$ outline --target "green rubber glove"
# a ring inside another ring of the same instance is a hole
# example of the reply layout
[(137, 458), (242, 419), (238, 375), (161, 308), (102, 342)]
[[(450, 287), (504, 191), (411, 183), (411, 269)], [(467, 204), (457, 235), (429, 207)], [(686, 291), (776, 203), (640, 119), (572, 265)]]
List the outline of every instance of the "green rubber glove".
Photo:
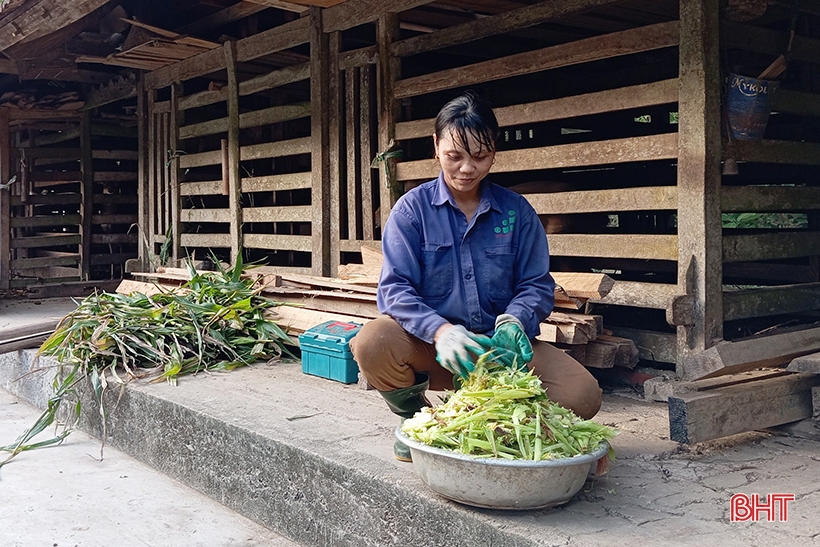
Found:
[[(502, 314), (497, 317), (495, 327), (495, 331), (491, 339), (494, 347), (514, 353), (517, 366), (522, 367), (531, 361), (533, 356), (533, 350), (531, 342), (524, 331), (523, 324), (515, 317), (509, 314)], [(512, 363), (508, 363), (502, 360), (507, 366), (512, 366)]]
[(460, 325), (455, 325), (444, 331), (435, 344), (437, 354), (436, 359), (444, 368), (455, 375), (466, 378), (469, 373), (474, 369), (474, 362), (476, 358), (485, 352), (490, 343), (490, 339), (486, 336), (473, 334)]

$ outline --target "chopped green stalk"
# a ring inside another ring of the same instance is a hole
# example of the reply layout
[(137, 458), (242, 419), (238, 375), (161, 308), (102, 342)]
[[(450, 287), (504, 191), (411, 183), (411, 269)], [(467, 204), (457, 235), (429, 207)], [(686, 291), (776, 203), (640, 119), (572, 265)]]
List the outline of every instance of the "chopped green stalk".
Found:
[(530, 371), (508, 368), (492, 361), (492, 353), (485, 353), (478, 361), (475, 369), (463, 383), (462, 389), (450, 393), (446, 403), (433, 409), (425, 408), (403, 424), (402, 431), (411, 438), (429, 445), (483, 458), (491, 457), (537, 461), (570, 457), (592, 451), (603, 441), (610, 439), (617, 433), (612, 429), (589, 420), (582, 420), (571, 411), (549, 400), (539, 378)]

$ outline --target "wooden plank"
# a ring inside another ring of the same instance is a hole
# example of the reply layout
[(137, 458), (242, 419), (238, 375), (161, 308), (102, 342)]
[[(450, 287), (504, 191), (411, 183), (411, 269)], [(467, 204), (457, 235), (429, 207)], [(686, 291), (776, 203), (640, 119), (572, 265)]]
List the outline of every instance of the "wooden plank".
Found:
[(820, 374), (820, 353), (815, 353), (798, 357), (792, 360), (787, 367), (786, 370), (790, 372), (800, 372), (811, 373), (816, 375)]
[(623, 327), (610, 327), (609, 329), (616, 336), (628, 338), (634, 341), (639, 352), (640, 359), (663, 363), (676, 363), (677, 359), (677, 336), (672, 333), (668, 333)]
[(338, 5), (327, 9), (324, 14), (323, 29), (326, 33), (341, 31), (367, 23), (375, 21), (387, 14), (388, 18), (399, 12), (410, 10), (416, 7), (430, 3), (430, 0), (349, 0)]
[(614, 366), (631, 369), (637, 365), (639, 360), (639, 352), (635, 343), (631, 339), (602, 334), (597, 337), (595, 341), (597, 343), (609, 344), (616, 346), (616, 352)]
[[(587, 166), (629, 162), (648, 161), (676, 158), (678, 153), (678, 133), (673, 133), (583, 143), (568, 144), (497, 152), (494, 170), (499, 173)], [(434, 159), (398, 163), (397, 168), (397, 179), (401, 181), (429, 179), (435, 178), (441, 168)]]
[(183, 122), (184, 116), (178, 107), (179, 99), (182, 94), (182, 84), (176, 82), (170, 86), (171, 93), (169, 119), (169, 150), (172, 151), (171, 158), (168, 165), (170, 201), (170, 210), (171, 242), (170, 257), (175, 262), (181, 257), (180, 244), (181, 224), (180, 219), (181, 199), (179, 186), (180, 184), (179, 151), (181, 151), (180, 127)]
[(37, 9), (29, 3), (26, 7), (11, 11), (0, 20), (0, 51), (5, 50), (16, 44), (42, 37), (68, 26), (105, 5), (108, 0), (78, 0), (70, 3), (54, 2), (39, 5)]
[(586, 367), (599, 369), (614, 368), (618, 350), (618, 345), (611, 343), (596, 340), (586, 344), (586, 351), (584, 363)]
[[(11, 210), (11, 190), (7, 188), (0, 188), (0, 289), (6, 289), (10, 288), (11, 230), (10, 224)], [(10, 143), (10, 120), (8, 108), (0, 106), (0, 184), (7, 184), (11, 176)]]
[(145, 85), (147, 90), (155, 90), (163, 88), (175, 82), (181, 82), (226, 68), (224, 55), (220, 47), (199, 54), (184, 60), (147, 73), (145, 79)]
[(180, 221), (186, 223), (230, 223), (232, 217), (230, 209), (183, 209), (180, 213)]
[(680, 5), (679, 108), (680, 112), (677, 173), (678, 181), (678, 286), (680, 294), (692, 294), (695, 299), (693, 325), (678, 327), (678, 372), (688, 352), (705, 350), (723, 336), (723, 325), (721, 238), (722, 231), (719, 199), (721, 182), (721, 152), (720, 119), (721, 77), (719, 58), (719, 0), (694, 0)]
[[(725, 46), (750, 51), (775, 55), (782, 54), (784, 46), (788, 40), (788, 36), (783, 32), (754, 25), (735, 22), (724, 20), (721, 25), (721, 31)], [(795, 34), (793, 42), (790, 60), (797, 60), (820, 64), (820, 40)]]
[(69, 225), (77, 225), (81, 223), (81, 215), (55, 215), (27, 217), (17, 217), (9, 219), (11, 228), (34, 227), (51, 227)]
[[(262, 32), (254, 34), (237, 42), (236, 47), (236, 61), (245, 62), (278, 52), (286, 50), (309, 42), (311, 26), (309, 17), (303, 17), (283, 24)], [(329, 29), (324, 32), (331, 32)]]
[[(400, 59), (393, 54), (392, 48), (400, 33), (398, 16), (394, 14), (383, 14), (378, 18), (377, 29), (378, 60), (377, 73), (378, 147), (379, 153), (386, 152), (396, 141), (396, 123), (399, 118), (399, 104), (395, 91), (396, 82), (400, 75), (401, 68)], [(401, 186), (398, 182), (401, 178), (398, 174), (399, 166), (394, 159), (391, 158), (379, 163), (379, 199), (381, 216), (380, 223), (382, 227), (386, 225), (390, 211), (398, 198)]]
[(239, 84), (239, 90), (240, 96), (245, 96), (266, 91), (289, 84), (304, 80), (309, 79), (310, 75), (310, 63), (307, 62), (299, 64), (281, 68), (269, 73), (244, 81)]
[(124, 234), (92, 234), (92, 244), (102, 244), (106, 245), (111, 244), (138, 244), (140, 239), (138, 233), (126, 233)]
[(673, 299), (680, 294), (677, 285), (671, 284), (639, 282), (617, 280), (608, 294), (600, 298), (591, 298), (590, 302), (599, 304), (629, 306), (656, 309), (667, 309)]
[(202, 152), (182, 155), (178, 160), (180, 169), (185, 169), (220, 164), (221, 160), (221, 150), (214, 150), (212, 151)]
[(301, 172), (281, 175), (272, 175), (256, 177), (248, 177), (242, 179), (242, 192), (246, 193), (257, 192), (279, 191), (303, 189), (307, 189), (311, 188), (311, 172)]
[(601, 298), (607, 295), (613, 288), (615, 281), (606, 274), (571, 272), (552, 272), (552, 276), (556, 283), (561, 286), (570, 297), (579, 298)]
[(723, 237), (723, 261), (732, 262), (781, 259), (814, 256), (820, 254), (820, 232), (796, 231), (789, 232), (769, 233), (734, 235), (727, 235)]
[[(678, 102), (678, 79), (669, 79), (650, 83), (579, 95), (496, 108), (494, 112), (501, 127), (549, 121), (663, 104)], [(430, 136), (434, 131), (434, 118), (396, 123), (396, 139), (403, 140)]]
[(96, 254), (91, 257), (91, 265), (100, 265), (123, 264), (130, 259), (137, 258), (137, 251), (132, 252), (107, 254)]
[[(77, 205), (81, 203), (81, 196), (76, 193), (64, 194), (52, 194), (40, 195), (36, 194), (28, 197), (27, 205)], [(12, 196), (11, 201), (11, 206), (16, 206), (23, 205), (18, 196)]]
[(262, 290), (268, 297), (278, 302), (297, 304), (307, 309), (371, 318), (377, 318), (380, 314), (376, 305), (376, 296), (361, 293), (355, 294), (300, 289), (269, 286)]
[(579, 40), (577, 41), (495, 59), (424, 75), (398, 80), (395, 85), (395, 96), (400, 99), (440, 91), (562, 67), (679, 45), (679, 28), (677, 20)]
[(721, 212), (775, 212), (786, 211), (790, 212), (815, 210), (820, 209), (820, 187), (800, 186), (722, 186), (721, 191)]
[(180, 184), (180, 196), (193, 196), (216, 195), (222, 194), (223, 188), (223, 181), (203, 181), (201, 182), (184, 182)]
[(362, 234), (363, 240), (374, 240), (374, 230), (373, 171), (370, 164), (375, 154), (373, 147), (374, 141), (371, 130), (373, 126), (371, 107), (373, 103), (372, 70), (370, 66), (363, 66), (359, 72), (360, 79), (359, 86), (359, 98), (360, 110), (359, 127), (361, 132), (359, 165), (360, 169), (359, 175), (361, 188)]
[(331, 279), (312, 276), (308, 276), (292, 274), (281, 274), (280, 277), (282, 282), (282, 286), (290, 286), (323, 289), (345, 290), (349, 291), (376, 295), (378, 289), (337, 282)]
[[(139, 151), (133, 150), (93, 150), (92, 155), (93, 159), (112, 160), (125, 160), (138, 162), (140, 159)], [(138, 115), (136, 119), (139, 119)]]
[(784, 164), (807, 165), (820, 165), (820, 143), (789, 141), (764, 140), (758, 141), (741, 141), (733, 140), (724, 142), (724, 150), (723, 157), (736, 159), (737, 161)]
[(559, 343), (571, 345), (580, 345), (587, 344), (590, 340), (585, 331), (577, 325), (573, 324), (551, 324), (542, 322), (539, 326), (540, 330), (540, 334), (535, 337), (538, 340), (551, 343)]
[(757, 337), (737, 342), (721, 342), (703, 351), (687, 355), (684, 364), (684, 379), (691, 380), (745, 371), (761, 367), (769, 367), (785, 365), (796, 357), (820, 351), (820, 328), (811, 328), (803, 330)]
[(29, 258), (15, 259), (10, 261), (10, 266), (12, 270), (18, 271), (39, 268), (43, 268), (57, 266), (76, 266), (79, 262), (79, 254), (74, 255), (57, 257), (47, 257)]
[(182, 247), (227, 248), (231, 248), (231, 234), (216, 234), (194, 233), (182, 233), (180, 243)]
[(87, 111), (83, 114), (81, 141), (82, 153), (80, 165), (82, 175), (82, 179), (80, 191), (82, 198), (80, 206), (80, 214), (82, 219), (80, 223), (80, 276), (82, 280), (88, 280), (90, 275), (92, 222), (93, 206), (94, 173), (92, 151), (91, 112)]
[(630, 211), (677, 210), (677, 188), (673, 186), (657, 186), (653, 187), (626, 188), (602, 190), (576, 191), (524, 195), (539, 215), (543, 214), (550, 215), (602, 212)]
[(669, 235), (625, 234), (621, 235), (609, 234), (550, 234), (548, 238), (550, 243), (550, 253), (554, 256), (580, 256), (666, 260), (677, 260), (677, 236)]
[(276, 306), (274, 320), (289, 334), (300, 334), (319, 324), (329, 320), (349, 322), (364, 324), (370, 320), (363, 317), (305, 309), (293, 306)]
[(179, 34), (196, 34), (206, 30), (222, 26), (227, 24), (253, 15), (268, 8), (268, 6), (246, 1), (242, 1), (176, 29)]
[(250, 222), (310, 222), (312, 218), (312, 206), (278, 206), (276, 207), (246, 207), (243, 211), (243, 221), (247, 223)]
[(237, 73), (238, 47), (236, 43), (229, 41), (224, 43), (224, 52), (227, 72), (228, 112), (228, 165), (229, 191), (231, 264), (236, 264), (242, 248), (242, 222), (240, 156), (239, 99)]
[[(243, 113), (239, 115), (239, 128), (243, 129), (284, 122), (310, 116), (310, 102), (278, 106)], [(188, 125), (180, 127), (180, 139), (188, 139), (227, 132), (229, 119), (226, 117)]]
[(644, 382), (644, 399), (667, 403), (670, 396), (680, 397), (706, 391), (720, 387), (742, 384), (762, 379), (779, 377), (791, 374), (783, 369), (776, 369), (766, 368), (741, 373), (724, 375), (712, 378), (690, 381), (681, 381), (676, 378), (666, 378), (662, 376), (655, 377)]
[(243, 146), (240, 151), (240, 159), (244, 161), (288, 156), (311, 153), (312, 151), (312, 141), (311, 137), (304, 137), (289, 140), (253, 145)]
[(360, 67), (364, 67), (368, 65), (373, 65), (378, 63), (378, 45), (373, 45), (354, 50), (350, 50), (340, 53), (339, 58), (339, 66), (340, 70), (346, 70), (350, 68)]
[(119, 280), (96, 280), (86, 281), (67, 280), (54, 284), (30, 284), (27, 288), (27, 292), (30, 298), (81, 297), (87, 296), (95, 292), (104, 292), (113, 291), (119, 282)]
[(81, 242), (81, 234), (61, 234), (59, 235), (46, 235), (16, 238), (11, 241), (10, 246), (11, 249), (22, 249), (73, 245), (79, 245)]
[(767, 316), (797, 313), (820, 310), (820, 283), (807, 283), (803, 284), (797, 284), (730, 291), (724, 291), (723, 295), (724, 305), (724, 320), (727, 321)]
[(669, 398), (670, 440), (685, 443), (695, 443), (743, 432), (770, 427), (806, 418), (812, 415), (811, 389), (820, 383), (820, 376), (804, 373), (758, 380), (751, 382), (708, 390), (697, 394)]
[[(328, 102), (328, 111), (331, 117), (328, 123), (329, 133), (329, 158), (341, 158), (343, 131), (342, 76), (340, 66), (341, 33), (334, 32), (329, 35), (329, 69), (327, 85), (329, 89)], [(337, 275), (341, 258), (340, 244), (341, 232), (341, 206), (342, 182), (346, 174), (344, 162), (337, 160), (329, 168), (329, 222), (331, 227), (329, 247), (330, 267), (329, 273), (333, 276)]]
[(254, 234), (246, 233), (244, 236), (244, 247), (247, 248), (296, 251), (309, 252), (313, 250), (311, 236), (290, 235), (278, 234)]
[(460, 44), (496, 35), (517, 31), (556, 18), (581, 13), (599, 6), (610, 4), (614, 0), (565, 0), (557, 3), (551, 0), (485, 17), (425, 34), (406, 39), (396, 43), (395, 55), (402, 57)]
[(311, 138), (312, 146), (311, 155), (312, 187), (311, 194), (312, 212), (311, 233), (312, 245), (311, 270), (316, 275), (328, 275), (330, 271), (330, 215), (324, 204), (331, 204), (330, 187), (331, 158), (329, 154), (330, 144), (330, 106), (328, 78), (330, 67), (330, 56), (329, 37), (323, 30), (323, 11), (313, 5), (310, 9), (310, 29), (311, 71), (310, 89), (312, 110), (311, 115)]
[[(347, 193), (347, 208), (348, 224), (347, 228), (348, 238), (355, 239), (358, 235), (357, 228), (359, 215), (358, 210), (361, 198), (357, 175), (359, 171), (357, 164), (358, 156), (357, 151), (361, 136), (358, 131), (359, 109), (358, 95), (359, 91), (358, 70), (353, 68), (345, 71), (345, 113), (344, 117), (346, 129), (346, 144), (345, 149), (346, 153)], [(333, 206), (338, 208), (340, 202)]]

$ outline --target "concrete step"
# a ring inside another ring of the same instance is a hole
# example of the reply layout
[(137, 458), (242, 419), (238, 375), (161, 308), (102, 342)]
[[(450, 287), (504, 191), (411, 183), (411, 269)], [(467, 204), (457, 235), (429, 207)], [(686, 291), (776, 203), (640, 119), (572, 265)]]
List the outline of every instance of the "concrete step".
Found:
[[(447, 546), (601, 546), (668, 545), (671, 537), (680, 545), (720, 544), (724, 547), (785, 541), (797, 544), (820, 532), (813, 516), (820, 487), (800, 478), (808, 467), (820, 472), (816, 459), (819, 443), (797, 440), (769, 442), (767, 434), (750, 434), (704, 456), (681, 451), (669, 440), (666, 406), (623, 397), (607, 396), (599, 421), (616, 425), (623, 431), (613, 442), (619, 457), (608, 477), (589, 482), (570, 503), (552, 510), (515, 513), (473, 509), (441, 498), (427, 488), (408, 465), (392, 457), (393, 431), (399, 420), (389, 412), (378, 393), (302, 374), (300, 363), (271, 364), (260, 364), (226, 373), (201, 374), (180, 379), (178, 387), (134, 381), (122, 392), (113, 388), (108, 395), (107, 446), (114, 447), (222, 503), (229, 508), (302, 545), (344, 547), (400, 545)], [(746, 469), (747, 461), (755, 461), (761, 475), (774, 478), (766, 491), (798, 493), (787, 526), (739, 528), (728, 524), (729, 497), (745, 488), (745, 483), (714, 486)], [(38, 374), (28, 374), (22, 381), (10, 382), (28, 371), (34, 352), (0, 355), (0, 384), (42, 407), (51, 382)], [(99, 437), (99, 415), (91, 404), (84, 405), (84, 428)], [(14, 465), (33, 465), (33, 453), (19, 455)]]

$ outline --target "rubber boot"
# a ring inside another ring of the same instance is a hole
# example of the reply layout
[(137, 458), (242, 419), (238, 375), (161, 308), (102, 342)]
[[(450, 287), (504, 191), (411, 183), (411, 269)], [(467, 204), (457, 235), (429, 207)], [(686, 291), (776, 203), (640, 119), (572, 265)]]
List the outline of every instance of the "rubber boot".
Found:
[[(402, 418), (402, 423), (408, 418), (412, 417), (423, 407), (432, 405), (424, 395), (429, 386), (429, 376), (424, 373), (416, 373), (415, 382), (413, 386), (396, 390), (379, 392), (386, 401), (391, 411)], [(397, 439), (394, 444), (394, 456), (400, 461), (408, 462), (412, 461), (410, 450), (404, 443)]]

